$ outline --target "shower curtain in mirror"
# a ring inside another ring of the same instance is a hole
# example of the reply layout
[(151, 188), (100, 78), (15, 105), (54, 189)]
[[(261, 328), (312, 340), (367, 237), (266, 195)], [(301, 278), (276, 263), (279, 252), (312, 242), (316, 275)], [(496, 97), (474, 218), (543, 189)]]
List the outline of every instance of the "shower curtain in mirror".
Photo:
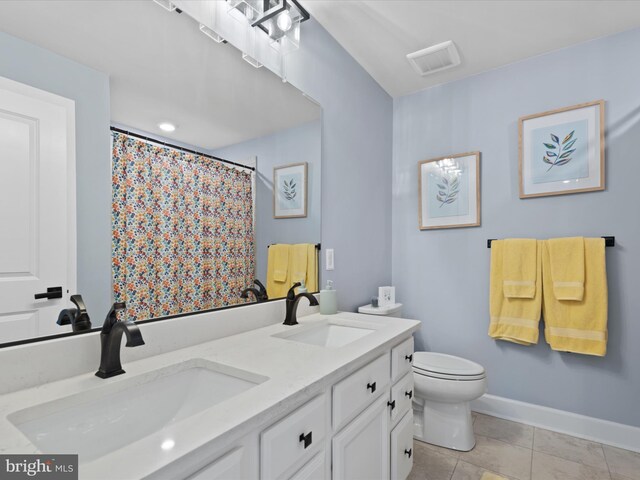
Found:
[(231, 167), (206, 157), (147, 142), (128, 135), (114, 132), (112, 162), (112, 186), (113, 192), (112, 215), (112, 265), (114, 300), (126, 302), (126, 320), (139, 320), (219, 307), (244, 302), (239, 296), (240, 291), (252, 283), (255, 273), (252, 185), (251, 172)]

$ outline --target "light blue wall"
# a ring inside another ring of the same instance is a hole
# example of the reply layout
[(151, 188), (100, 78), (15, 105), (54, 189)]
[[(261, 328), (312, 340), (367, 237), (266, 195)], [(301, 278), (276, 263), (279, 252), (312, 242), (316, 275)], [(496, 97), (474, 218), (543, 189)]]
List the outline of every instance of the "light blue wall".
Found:
[[(212, 155), (239, 163), (245, 163), (250, 156), (257, 156), (256, 184), (256, 277), (266, 285), (267, 255), (268, 245), (275, 243), (320, 243), (321, 236), (321, 121), (317, 120), (303, 125), (291, 128), (269, 135), (211, 151)], [(273, 167), (300, 162), (308, 162), (307, 218), (273, 219)]]
[(367, 303), (380, 285), (387, 285), (391, 279), (391, 171), (393, 103), (391, 98), (364, 70), (315, 20), (311, 19), (302, 26), (301, 47), (286, 58), (287, 80), (320, 103), (323, 109), (322, 128), (322, 251), (332, 247), (335, 251), (335, 270), (326, 272), (322, 261), (321, 278), (334, 280), (338, 295), (340, 310), (350, 310)]
[(76, 109), (76, 149), (77, 205), (78, 291), (70, 294), (81, 293), (86, 303), (94, 325), (100, 325), (110, 306), (111, 296), (111, 222), (111, 190), (109, 125), (110, 119), (109, 80), (107, 75), (9, 35), (0, 32), (0, 75), (59, 95), (74, 100)]
[[(423, 320), (416, 347), (467, 357), (484, 365), (488, 371), (489, 393), (640, 427), (640, 413), (636, 402), (640, 395), (640, 326), (637, 288), (640, 269), (640, 187), (640, 64), (636, 61), (640, 50), (640, 29), (526, 60), (469, 78), (397, 99), (394, 103), (393, 204), (393, 280), (407, 317)], [(609, 286), (609, 337), (607, 357), (599, 358), (551, 351), (542, 338), (536, 347), (524, 347), (488, 338), (488, 287), (490, 252), (486, 247), (487, 238), (576, 236), (616, 235), (617, 246), (606, 251)], [(518, 199), (518, 117), (597, 99), (606, 99), (606, 191), (522, 200)], [(417, 224), (417, 162), (424, 159), (476, 150), (481, 151), (482, 227), (419, 232)]]

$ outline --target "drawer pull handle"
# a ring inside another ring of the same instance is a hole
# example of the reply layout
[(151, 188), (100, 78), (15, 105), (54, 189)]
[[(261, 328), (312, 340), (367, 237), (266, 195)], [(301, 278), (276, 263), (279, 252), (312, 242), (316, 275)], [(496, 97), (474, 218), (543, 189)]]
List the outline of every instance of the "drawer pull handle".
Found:
[(412, 390), (411, 390), (407, 392), (405, 392), (405, 396), (409, 397), (409, 399), (413, 399), (412, 398), (413, 393)]
[(410, 355), (405, 355), (405, 360), (406, 360), (410, 363), (412, 362), (413, 356), (412, 354), (408, 354)]
[(394, 400), (392, 401), (388, 401), (387, 405), (391, 407), (391, 410), (394, 410), (395, 409), (396, 401)]
[(411, 458), (412, 454), (412, 449), (405, 449), (404, 452), (404, 454), (408, 456), (408, 458)]
[(367, 389), (370, 389), (372, 394), (373, 393), (376, 391), (376, 382), (372, 382), (367, 384)]
[(304, 433), (300, 434), (299, 441), (300, 442), (304, 442), (304, 449), (308, 448), (311, 445), (312, 441), (312, 432), (310, 431), (309, 433), (305, 435)]

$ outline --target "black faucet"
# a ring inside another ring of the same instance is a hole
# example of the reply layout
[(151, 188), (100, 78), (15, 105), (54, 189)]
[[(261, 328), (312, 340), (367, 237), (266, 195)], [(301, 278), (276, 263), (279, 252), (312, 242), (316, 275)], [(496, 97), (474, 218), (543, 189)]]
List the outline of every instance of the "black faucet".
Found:
[(95, 375), (104, 379), (125, 373), (121, 366), (120, 355), (120, 351), (122, 334), (125, 333), (127, 338), (126, 346), (129, 347), (144, 345), (144, 341), (137, 325), (132, 322), (125, 322), (117, 320), (116, 312), (125, 309), (125, 302), (114, 303), (106, 318), (100, 335), (101, 345), (101, 357), (100, 366)]
[(90, 330), (92, 326), (87, 310), (81, 295), (76, 294), (71, 296), (70, 299), (76, 306), (76, 308), (70, 308), (62, 310), (59, 315), (57, 322), (59, 326), (71, 324), (73, 332)]
[(285, 301), (286, 303), (286, 315), (283, 325), (296, 325), (298, 324), (296, 311), (298, 304), (301, 298), (305, 297), (308, 299), (311, 306), (317, 306), (318, 302), (315, 296), (307, 292), (303, 292), (296, 295), (294, 289), (302, 285), (296, 281), (289, 290)]
[(244, 299), (248, 299), (249, 295), (248, 295), (250, 291), (255, 297), (257, 304), (268, 300), (268, 297), (266, 289), (262, 283), (258, 279), (254, 279), (254, 284), (258, 287), (250, 287), (246, 288), (241, 292), (240, 297)]

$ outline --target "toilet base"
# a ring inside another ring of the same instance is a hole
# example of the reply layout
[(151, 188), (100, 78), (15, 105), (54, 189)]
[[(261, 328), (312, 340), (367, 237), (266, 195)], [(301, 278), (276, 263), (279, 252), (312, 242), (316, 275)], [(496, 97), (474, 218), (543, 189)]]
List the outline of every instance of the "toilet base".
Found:
[(471, 451), (475, 445), (475, 437), (473, 431), (473, 424), (469, 402), (449, 403), (443, 403), (426, 400), (420, 405), (414, 403), (414, 438), (420, 441), (459, 451)]

